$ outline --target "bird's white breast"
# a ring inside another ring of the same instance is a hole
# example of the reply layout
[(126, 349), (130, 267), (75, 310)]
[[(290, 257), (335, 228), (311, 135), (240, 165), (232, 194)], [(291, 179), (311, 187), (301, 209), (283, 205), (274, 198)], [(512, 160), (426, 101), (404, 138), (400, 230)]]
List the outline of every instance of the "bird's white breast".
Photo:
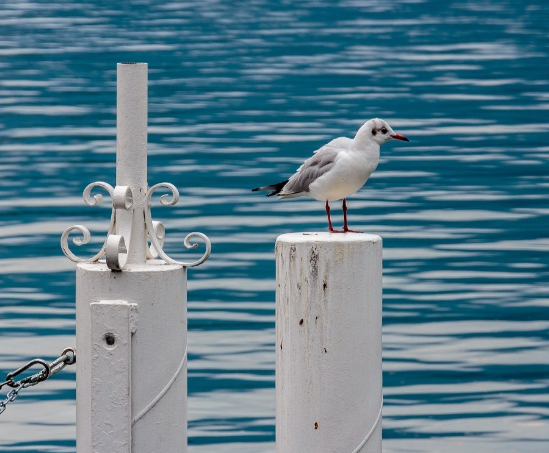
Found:
[(320, 201), (332, 201), (349, 197), (358, 191), (366, 182), (368, 178), (376, 168), (379, 161), (379, 151), (376, 153), (365, 153), (364, 151), (346, 150), (338, 154), (334, 167), (328, 172), (311, 184), (309, 188), (311, 197)]

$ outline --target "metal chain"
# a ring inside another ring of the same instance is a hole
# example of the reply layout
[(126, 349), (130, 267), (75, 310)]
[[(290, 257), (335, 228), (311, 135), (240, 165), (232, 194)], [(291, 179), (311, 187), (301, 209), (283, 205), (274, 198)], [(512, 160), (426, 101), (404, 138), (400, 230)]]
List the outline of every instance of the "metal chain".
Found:
[[(0, 401), (0, 415), (6, 410), (7, 404), (16, 400), (21, 390), (35, 385), (51, 377), (62, 370), (68, 365), (72, 365), (76, 363), (76, 352), (75, 348), (66, 348), (56, 360), (48, 364), (47, 362), (41, 359), (34, 359), (18, 369), (6, 375), (6, 380), (0, 384), (0, 391), (4, 386), (8, 386), (12, 388), (7, 394), (5, 399)], [(15, 381), (14, 378), (35, 365), (39, 365), (43, 367), (41, 371), (25, 378)]]

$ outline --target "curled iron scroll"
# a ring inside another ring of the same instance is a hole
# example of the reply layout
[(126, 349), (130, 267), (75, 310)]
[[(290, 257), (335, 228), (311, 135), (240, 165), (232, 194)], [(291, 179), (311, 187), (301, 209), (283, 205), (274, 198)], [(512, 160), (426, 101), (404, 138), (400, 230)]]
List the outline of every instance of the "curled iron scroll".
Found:
[(153, 222), (150, 207), (152, 195), (157, 189), (162, 188), (168, 189), (171, 193), (171, 200), (168, 194), (163, 194), (160, 198), (160, 203), (164, 206), (171, 206), (176, 204), (179, 199), (179, 193), (177, 189), (173, 184), (167, 183), (158, 183), (150, 188), (147, 193), (147, 208), (145, 211), (145, 219), (148, 236), (151, 243), (150, 252), (153, 257), (159, 257), (167, 263), (174, 264), (179, 264), (188, 267), (198, 266), (207, 260), (211, 252), (211, 243), (208, 237), (202, 233), (196, 232), (189, 233), (184, 239), (184, 246), (188, 249), (197, 249), (198, 243), (191, 243), (191, 239), (196, 237), (202, 239), (206, 249), (201, 258), (193, 262), (186, 262), (174, 260), (165, 253), (163, 249), (165, 234), (165, 229), (162, 223), (158, 222)]
[(115, 236), (116, 222), (116, 209), (128, 209), (132, 206), (133, 202), (131, 191), (128, 186), (118, 186), (114, 188), (106, 182), (99, 181), (90, 184), (84, 189), (83, 194), (84, 202), (89, 206), (99, 206), (104, 200), (103, 195), (99, 193), (92, 196), (91, 193), (93, 189), (98, 187), (107, 191), (113, 202), (109, 227), (107, 232), (107, 236), (99, 252), (89, 258), (82, 258), (77, 256), (70, 250), (69, 241), (70, 234), (74, 231), (80, 232), (82, 236), (73, 238), (73, 243), (77, 246), (81, 246), (89, 243), (91, 236), (90, 231), (83, 225), (74, 225), (66, 228), (61, 237), (61, 247), (64, 254), (73, 262), (86, 262), (90, 263), (97, 262), (105, 255), (108, 255), (106, 261), (110, 269), (117, 270), (121, 270), (125, 264), (125, 260), (118, 258), (114, 259), (114, 250), (126, 251), (126, 244), (123, 244), (123, 237), (121, 246), (115, 246), (114, 240), (119, 241), (110, 237)]

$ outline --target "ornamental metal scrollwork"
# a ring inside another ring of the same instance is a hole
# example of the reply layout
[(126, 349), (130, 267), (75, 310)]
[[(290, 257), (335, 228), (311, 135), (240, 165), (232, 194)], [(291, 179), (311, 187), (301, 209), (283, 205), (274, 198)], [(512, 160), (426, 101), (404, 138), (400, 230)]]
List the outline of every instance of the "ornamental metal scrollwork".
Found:
[[(90, 258), (81, 258), (75, 255), (71, 250), (68, 242), (69, 236), (73, 231), (77, 231), (81, 233), (83, 237), (75, 237), (72, 242), (77, 246), (81, 246), (89, 243), (91, 235), (88, 229), (82, 225), (74, 225), (67, 228), (63, 233), (61, 237), (61, 247), (63, 252), (68, 258), (74, 262), (85, 262), (89, 263), (98, 262), (107, 252), (109, 238), (114, 235), (116, 227), (116, 208), (128, 209), (132, 206), (133, 202), (131, 191), (129, 187), (125, 186), (118, 186), (114, 189), (110, 184), (100, 181), (89, 184), (84, 190), (83, 193), (84, 202), (89, 206), (99, 206), (104, 200), (102, 194), (97, 194), (92, 197), (91, 194), (92, 189), (99, 187), (107, 191), (112, 200), (113, 205), (112, 209), (110, 222), (106, 238), (99, 252)], [(119, 259), (115, 260), (112, 256), (112, 242), (109, 248), (110, 262), (114, 266), (108, 268), (115, 269), (121, 265)]]
[[(106, 263), (109, 269), (117, 271), (123, 270), (126, 264), (128, 251), (130, 244), (125, 243), (123, 236), (116, 234), (116, 213), (118, 209), (127, 210), (133, 206), (133, 200), (130, 188), (126, 186), (117, 186), (113, 188), (109, 183), (99, 181), (90, 184), (84, 189), (83, 196), (85, 203), (89, 206), (97, 206), (103, 202), (103, 194), (90, 195), (94, 188), (102, 188), (108, 193), (112, 200), (112, 208), (111, 217), (106, 239), (98, 253), (89, 258), (80, 258), (72, 252), (69, 245), (69, 236), (76, 231), (82, 236), (73, 238), (73, 244), (81, 246), (89, 243), (91, 236), (90, 231), (83, 225), (78, 224), (68, 227), (61, 236), (61, 247), (65, 255), (71, 260), (78, 263), (90, 263), (99, 262)], [(189, 233), (184, 239), (183, 244), (188, 249), (194, 249), (198, 248), (198, 243), (191, 243), (191, 239), (197, 237), (203, 240), (206, 249), (201, 258), (193, 262), (186, 262), (174, 260), (164, 252), (165, 228), (162, 222), (153, 221), (150, 208), (152, 195), (157, 189), (162, 188), (168, 189), (171, 193), (171, 199), (168, 194), (163, 194), (160, 198), (160, 204), (164, 206), (173, 206), (179, 201), (179, 193), (176, 187), (169, 183), (160, 183), (153, 186), (147, 191), (145, 210), (145, 225), (147, 237), (150, 244), (146, 254), (146, 259), (153, 260), (159, 258), (170, 264), (177, 264), (188, 267), (198, 266), (207, 260), (211, 252), (211, 243), (207, 236), (198, 232)]]
[(167, 183), (159, 183), (149, 188), (146, 198), (147, 206), (145, 213), (146, 228), (151, 245), (149, 251), (151, 257), (159, 257), (167, 263), (182, 265), (188, 267), (198, 266), (207, 260), (211, 253), (211, 243), (208, 237), (202, 233), (196, 232), (189, 233), (184, 239), (184, 246), (188, 249), (196, 249), (199, 243), (191, 243), (192, 237), (197, 237), (203, 240), (206, 249), (201, 258), (193, 262), (186, 262), (175, 260), (170, 257), (164, 252), (163, 247), (165, 236), (165, 229), (162, 223), (153, 221), (150, 208), (152, 195), (157, 189), (162, 188), (168, 189), (171, 193), (171, 200), (168, 194), (163, 194), (160, 198), (161, 205), (166, 206), (174, 206), (179, 200), (179, 193), (177, 189), (173, 184)]

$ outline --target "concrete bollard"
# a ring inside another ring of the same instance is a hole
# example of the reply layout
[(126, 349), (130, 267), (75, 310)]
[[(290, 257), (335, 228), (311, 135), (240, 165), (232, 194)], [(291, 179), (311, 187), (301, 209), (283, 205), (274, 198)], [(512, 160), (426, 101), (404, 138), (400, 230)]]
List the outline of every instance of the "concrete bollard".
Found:
[(276, 303), (276, 449), (278, 453), (381, 453), (382, 371), (381, 367), (382, 283), (382, 242), (379, 236), (365, 234), (293, 233), (279, 236), (276, 243), (277, 292)]

